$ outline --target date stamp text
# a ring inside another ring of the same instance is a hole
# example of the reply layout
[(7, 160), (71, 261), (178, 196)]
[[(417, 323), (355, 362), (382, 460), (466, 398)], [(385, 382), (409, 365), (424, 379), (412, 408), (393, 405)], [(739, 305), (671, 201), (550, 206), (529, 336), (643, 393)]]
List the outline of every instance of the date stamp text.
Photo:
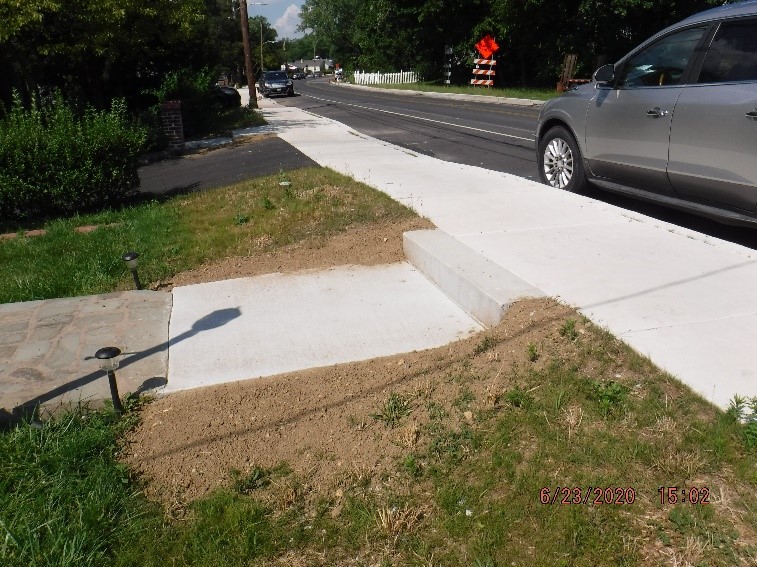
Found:
[(631, 487), (558, 487), (542, 487), (539, 495), (540, 502), (545, 505), (602, 505), (606, 504), (615, 505), (632, 505), (636, 499), (636, 490)]

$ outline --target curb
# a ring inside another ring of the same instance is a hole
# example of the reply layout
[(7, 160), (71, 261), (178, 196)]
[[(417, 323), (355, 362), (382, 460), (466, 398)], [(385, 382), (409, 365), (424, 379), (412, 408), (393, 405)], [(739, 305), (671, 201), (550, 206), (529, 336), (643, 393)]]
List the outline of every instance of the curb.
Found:
[(189, 141), (185, 142), (184, 147), (181, 151), (168, 151), (160, 152), (144, 157), (140, 160), (140, 167), (168, 159), (178, 158), (193, 154), (205, 149), (224, 147), (235, 143), (245, 138), (256, 135), (275, 134), (275, 130), (269, 125), (262, 125), (243, 128), (232, 131), (231, 136), (220, 137)]
[[(453, 93), (444, 93), (397, 89), (386, 89), (391, 92), (408, 96), (423, 96), (441, 99), (474, 101), (484, 103), (517, 106), (532, 107), (536, 108), (541, 106), (546, 102), (540, 100), (511, 98), (482, 95), (473, 95)], [(342, 82), (343, 83), (332, 82), (332, 84), (358, 89), (367, 90), (376, 90), (376, 87), (365, 86)]]
[(493, 327), (501, 322), (508, 307), (517, 300), (527, 297), (544, 297), (543, 293), (532, 285), (477, 252), (441, 230), (434, 229), (406, 232), (403, 236), (403, 249), (409, 262), (472, 317), (487, 327)]

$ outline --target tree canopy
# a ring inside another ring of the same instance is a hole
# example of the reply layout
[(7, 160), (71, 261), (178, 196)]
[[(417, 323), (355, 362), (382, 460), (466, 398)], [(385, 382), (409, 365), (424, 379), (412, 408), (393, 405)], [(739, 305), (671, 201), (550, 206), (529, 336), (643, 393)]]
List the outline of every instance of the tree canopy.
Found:
[(145, 88), (154, 87), (168, 71), (180, 68), (210, 68), (232, 73), (241, 66), (241, 39), (238, 17), (230, 0), (47, 0), (33, 3), (5, 0), (0, 5), (0, 94), (7, 107), (12, 88), (18, 91), (28, 100), (41, 89), (59, 88), (69, 97), (78, 98), (96, 106), (103, 106), (114, 96), (138, 97)]
[(501, 48), (496, 57), (499, 61), (499, 80), (530, 85), (554, 84), (564, 57), (568, 53), (579, 54), (579, 72), (588, 76), (600, 62), (615, 60), (651, 34), (687, 16), (712, 6), (722, 4), (722, 0), (475, 0), (460, 0), (454, 3), (441, 0), (307, 0), (302, 8), (300, 29), (309, 33), (329, 56), (349, 67), (373, 71), (391, 71), (414, 68), (430, 79), (441, 78), (445, 46), (452, 46), (458, 76), (469, 78), (475, 43), (486, 34), (493, 34)]
[[(319, 56), (331, 58), (346, 68), (373, 71), (416, 70), (428, 80), (441, 79), (447, 46), (452, 49), (453, 77), (459, 82), (468, 82), (476, 42), (489, 33), (499, 42), (497, 81), (502, 84), (553, 85), (566, 53), (578, 53), (579, 75), (588, 76), (600, 62), (615, 60), (650, 34), (688, 15), (723, 2), (719, 0), (457, 0), (306, 0), (302, 8), (300, 30), (307, 32), (304, 38), (284, 42), (266, 19), (258, 15), (249, 20), (254, 69), (278, 67), (282, 62)], [(27, 102), (52, 89), (60, 89), (67, 98), (103, 108), (115, 96), (138, 102), (141, 92), (156, 88), (166, 74), (177, 69), (208, 69), (242, 83), (243, 56), (237, 0), (38, 0), (34, 2), (0, 0), (0, 101), (8, 108), (13, 89)]]
[(41, 0), (35, 3), (25, 2), (18, 0), (7, 0), (0, 5), (0, 42), (4, 42), (21, 31), (24, 27), (42, 20), (43, 13), (53, 11), (58, 9), (58, 2), (55, 0)]

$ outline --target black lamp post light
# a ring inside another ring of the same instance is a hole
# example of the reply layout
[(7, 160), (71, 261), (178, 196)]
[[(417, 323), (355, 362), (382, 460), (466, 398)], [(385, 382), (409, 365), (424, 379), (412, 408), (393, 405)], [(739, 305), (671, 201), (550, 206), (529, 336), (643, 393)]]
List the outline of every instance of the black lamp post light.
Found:
[(105, 347), (100, 349), (95, 354), (95, 358), (99, 359), (101, 369), (107, 372), (113, 405), (116, 414), (120, 416), (123, 412), (123, 408), (119, 394), (116, 380), (115, 371), (119, 365), (119, 357), (121, 353), (120, 349), (113, 347)]
[(126, 264), (130, 271), (133, 277), (135, 288), (138, 290), (142, 290), (142, 286), (139, 279), (137, 271), (139, 253), (131, 251), (123, 254), (122, 259)]

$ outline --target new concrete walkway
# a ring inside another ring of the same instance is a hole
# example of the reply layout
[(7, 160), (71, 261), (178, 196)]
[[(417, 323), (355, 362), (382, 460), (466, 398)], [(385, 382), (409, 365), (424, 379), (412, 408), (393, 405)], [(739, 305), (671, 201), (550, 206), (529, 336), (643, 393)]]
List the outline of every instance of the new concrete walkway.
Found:
[(0, 306), (0, 406), (10, 413), (16, 403), (57, 402), (62, 396), (107, 399), (107, 383), (90, 358), (98, 347), (114, 344), (126, 352), (118, 374), (123, 393), (167, 383), (168, 391), (437, 346), (496, 323), (508, 304), (520, 297), (547, 294), (571, 304), (722, 408), (734, 394), (757, 396), (757, 268), (754, 251), (510, 175), (439, 161), (361, 135), (340, 124), (269, 101), (261, 101), (268, 128), (313, 160), (372, 185), (430, 218), (441, 230), (406, 234), (406, 255), (412, 263), (370, 268), (347, 267), (288, 275), (279, 274), (178, 288), (171, 294), (141, 292)]
[[(239, 380), (442, 346), (484, 329), (408, 263), (399, 264), (367, 267), (345, 266), (323, 271), (311, 271), (294, 274), (275, 274), (174, 288), (174, 307), (170, 325), (169, 391)], [(199, 315), (211, 320), (220, 317), (219, 325), (207, 326), (200, 335), (193, 332)]]
[(266, 118), (286, 141), (318, 163), (344, 173), (381, 190), (433, 221), (441, 230), (540, 291), (572, 305), (713, 402), (724, 408), (734, 394), (757, 396), (757, 258), (754, 250), (705, 236), (584, 197), (560, 191), (511, 175), (436, 160), (364, 136), (342, 125), (300, 110), (261, 100)]

